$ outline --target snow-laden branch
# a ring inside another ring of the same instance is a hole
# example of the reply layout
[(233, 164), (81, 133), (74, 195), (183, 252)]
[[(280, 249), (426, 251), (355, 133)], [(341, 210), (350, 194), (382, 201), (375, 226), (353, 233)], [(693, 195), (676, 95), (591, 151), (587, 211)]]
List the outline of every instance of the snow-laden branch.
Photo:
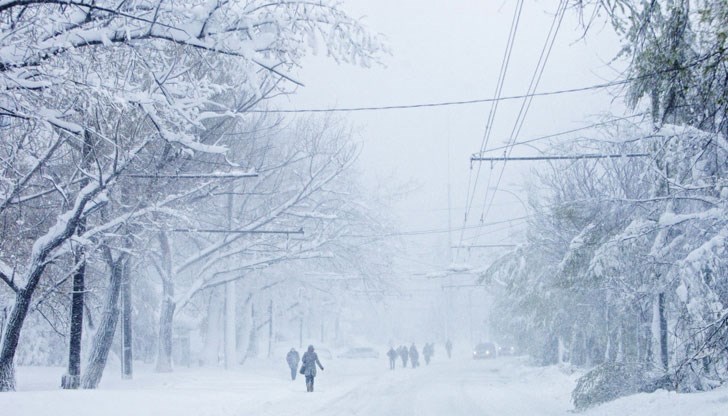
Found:
[(6, 263), (0, 260), (0, 279), (4, 282), (16, 293), (19, 289), (14, 280), (14, 269), (12, 268)]
[[(195, 280), (185, 293), (176, 299), (175, 302), (180, 309), (184, 308), (196, 294), (208, 288), (222, 284), (231, 281), (242, 279), (242, 272), (252, 270), (269, 267), (275, 264), (287, 261), (320, 258), (329, 258), (333, 255), (328, 252), (324, 252), (318, 251), (322, 244), (318, 244), (298, 251), (284, 251), (283, 253), (260, 258), (240, 264), (232, 268), (205, 275)], [(219, 275), (237, 273), (237, 275), (225, 277)]]
[(12, 201), (14, 199), (18, 196), (25, 186), (30, 180), (48, 161), (61, 146), (65, 141), (64, 137), (59, 135), (53, 141), (41, 157), (36, 159), (34, 164), (30, 167), (24, 176), (15, 182), (13, 189), (3, 196), (2, 202), (0, 204), (0, 213), (2, 213)]
[[(333, 163), (333, 158), (329, 160), (313, 171), (306, 182), (298, 189), (296, 193), (276, 206), (267, 210), (267, 213), (256, 219), (241, 227), (237, 227), (234, 231), (254, 231), (265, 225), (270, 223), (301, 202), (321, 189), (340, 175), (342, 171), (348, 168), (354, 161), (349, 159), (345, 164), (332, 169), (327, 175), (326, 172)], [(176, 267), (174, 273), (175, 275), (183, 272), (192, 266), (209, 257), (239, 239), (244, 237), (244, 234), (240, 233), (225, 238), (208, 246), (189, 258), (183, 263)]]

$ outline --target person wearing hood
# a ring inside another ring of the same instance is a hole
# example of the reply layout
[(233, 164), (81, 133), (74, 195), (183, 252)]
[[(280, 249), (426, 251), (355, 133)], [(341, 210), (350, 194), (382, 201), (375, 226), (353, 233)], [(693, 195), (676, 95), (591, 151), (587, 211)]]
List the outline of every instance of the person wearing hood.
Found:
[(302, 364), (300, 372), (301, 374), (305, 375), (306, 382), (307, 392), (314, 392), (314, 379), (317, 372), (316, 365), (323, 371), (324, 367), (322, 366), (316, 353), (315, 353), (313, 345), (309, 345), (307, 350), (304, 354), (302, 358)]

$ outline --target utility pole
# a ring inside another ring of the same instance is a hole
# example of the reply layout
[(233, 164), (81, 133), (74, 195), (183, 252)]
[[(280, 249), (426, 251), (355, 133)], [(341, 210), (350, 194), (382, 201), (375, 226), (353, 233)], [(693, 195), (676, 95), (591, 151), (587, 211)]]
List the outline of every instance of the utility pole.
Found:
[(267, 357), (270, 358), (272, 354), (273, 332), (273, 300), (271, 299), (269, 304), (268, 311), (269, 316), (268, 323), (269, 334), (268, 335), (268, 350)]
[[(449, 118), (448, 116), (448, 122), (447, 126), (448, 130), (447, 137), (447, 184), (448, 228), (449, 263), (451, 266), (454, 261), (453, 251), (452, 228), (452, 224), (451, 213), (452, 209), (451, 202), (451, 163), (450, 150), (451, 144)], [(452, 318), (452, 310), (451, 294), (447, 292), (445, 294), (446, 311), (445, 318), (445, 336), (448, 341), (450, 338), (450, 322)], [(448, 276), (449, 283), (452, 283), (452, 277)]]
[[(452, 248), (453, 248), (452, 236), (451, 205), (451, 177), (450, 154), (450, 135), (448, 130), (447, 140), (447, 186), (448, 226), (448, 244), (450, 248), (449, 253), (449, 261), (451, 265), (454, 261)], [(449, 123), (448, 125), (448, 129), (449, 131)]]

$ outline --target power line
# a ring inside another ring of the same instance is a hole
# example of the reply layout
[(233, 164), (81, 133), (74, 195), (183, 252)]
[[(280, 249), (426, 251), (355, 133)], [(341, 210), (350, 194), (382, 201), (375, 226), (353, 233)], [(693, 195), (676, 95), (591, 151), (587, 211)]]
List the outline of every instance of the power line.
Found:
[(459, 245), (455, 245), (452, 247), (457, 248), (464, 248), (468, 249), (475, 248), (508, 248), (517, 247), (517, 245), (515, 244), (479, 244), (469, 245), (461, 244)]
[(590, 159), (623, 158), (647, 157), (651, 155), (644, 153), (628, 153), (626, 154), (592, 154), (570, 155), (541, 156), (519, 157), (502, 156), (500, 157), (477, 157), (475, 156), (471, 157), (471, 161), (475, 162), (490, 161), (528, 161), (551, 160), (569, 160)]
[(221, 173), (190, 173), (168, 174), (127, 174), (122, 176), (134, 178), (149, 178), (178, 179), (225, 179), (248, 178), (254, 178), (260, 175), (256, 172), (223, 172)]
[[(342, 235), (342, 237), (363, 238), (379, 238), (384, 237), (407, 236), (412, 236), (430, 234), (437, 234), (446, 233), (451, 230), (447, 228), (441, 229), (430, 229), (409, 231), (366, 235)], [(531, 217), (528, 215), (487, 223), (482, 223), (477, 225), (458, 227), (453, 230), (470, 229), (477, 229), (484, 228), (496, 225), (505, 224), (529, 218)]]
[[(487, 147), (490, 138), (498, 108), (508, 68), (514, 45), (523, 5), (523, 1), (520, 0), (515, 9), (510, 28), (506, 46), (502, 60), (493, 101), (486, 121), (485, 128), (480, 148), (482, 154)], [(466, 207), (463, 219), (463, 225), (467, 225), (468, 216), (471, 210), (475, 197), (479, 179), (481, 173), (482, 165), (478, 165), (474, 181), (471, 180), (472, 174), (472, 165), (469, 174), (468, 186), (465, 203)], [(488, 189), (492, 175), (489, 175), (486, 187), (486, 199)], [(464, 231), (463, 229), (460, 236), (460, 242), (462, 242)]]
[[(549, 58), (564, 16), (568, 4), (566, 0), (561, 0), (545, 42), (535, 70), (528, 87), (527, 92), (535, 93), (545, 69), (546, 64)], [(532, 96), (523, 100), (515, 123), (508, 142), (511, 146), (507, 151), (509, 156), (513, 149), (512, 145), (516, 140), (525, 121), (526, 116), (533, 100)], [(486, 218), (491, 210), (495, 197), (495, 190), (488, 205), (481, 214), (481, 221)], [(501, 168), (496, 184), (495, 188), (496, 192), (502, 180), (507, 160)]]
[(528, 94), (505, 96), (497, 98), (484, 98), (464, 100), (422, 103), (378, 106), (342, 107), (299, 109), (271, 109), (247, 110), (248, 113), (323, 113), (348, 112), (377, 111), (425, 108), (467, 105), (517, 100), (526, 98), (558, 95), (571, 93), (575, 93), (607, 88), (626, 84), (633, 81), (634, 78), (621, 80), (581, 87), (541, 92), (536, 92)]
[(454, 284), (450, 285), (442, 285), (441, 287), (444, 291), (444, 289), (455, 288), (474, 287), (485, 287), (485, 285), (479, 284), (459, 284), (457, 285)]
[(297, 230), (236, 230), (214, 229), (194, 229), (190, 228), (188, 229), (174, 229), (170, 230), (171, 232), (194, 233), (210, 233), (233, 234), (287, 234), (285, 235), (298, 234), (303, 235), (305, 231), (301, 228)]
[[(524, 121), (532, 100), (531, 96), (535, 93), (549, 56), (563, 15), (564, 0), (561, 0), (558, 8), (548, 32), (537, 62), (535, 69), (528, 86), (526, 96), (522, 102), (508, 142), (509, 145), (516, 140), (517, 134)], [(505, 167), (505, 163), (499, 175), (494, 191), (488, 204), (488, 187), (485, 191), (483, 207), (481, 212), (480, 221), (483, 222), (488, 215), (490, 211), (500, 184)], [(464, 232), (462, 232), (459, 244), (463, 244)], [(467, 217), (469, 208), (466, 208), (465, 220), (467, 223)], [(488, 181), (488, 186), (492, 180), (492, 173)], [(480, 148), (482, 154), (484, 149)], [(475, 241), (477, 244), (477, 236)]]
[[(537, 137), (525, 140), (508, 145), (493, 148), (486, 150), (489, 152), (500, 150), (509, 149), (515, 146), (528, 144), (534, 142), (544, 140), (561, 136), (577, 132), (591, 129), (595, 127), (612, 124), (618, 121), (627, 120), (635, 118), (642, 117), (648, 113), (642, 112), (630, 116), (620, 117), (609, 120), (567, 130)], [(478, 154), (482, 155), (485, 151), (480, 153), (473, 153), (473, 157), (477, 157)]]
[(327, 108), (293, 109), (246, 109), (245, 113), (318, 113), (351, 112), (410, 109), (466, 105), (516, 100), (528, 98), (575, 93), (624, 85), (636, 81), (651, 78), (669, 73), (683, 71), (702, 61), (702, 59), (697, 59), (680, 66), (667, 68), (637, 76), (609, 82), (587, 86), (556, 90), (541, 92), (534, 92), (521, 95), (514, 95), (496, 98), (481, 98), (466, 100), (461, 100), (405, 104), (374, 106), (335, 107)]

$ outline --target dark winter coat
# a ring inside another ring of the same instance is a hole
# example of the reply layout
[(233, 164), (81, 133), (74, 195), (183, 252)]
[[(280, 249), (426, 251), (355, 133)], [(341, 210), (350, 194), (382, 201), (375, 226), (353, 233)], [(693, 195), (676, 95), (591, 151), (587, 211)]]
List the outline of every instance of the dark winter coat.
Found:
[(419, 354), (415, 346), (413, 345), (412, 345), (409, 350), (409, 355), (412, 361), (417, 361), (419, 357)]
[(402, 359), (402, 360), (406, 362), (408, 358), (409, 352), (408, 348), (405, 346), (401, 346), (399, 349), (399, 353)]
[(298, 365), (300, 358), (299, 353), (294, 350), (290, 350), (286, 356), (286, 360), (290, 368), (296, 368)]
[(314, 376), (315, 378), (317, 372), (316, 365), (323, 370), (323, 367), (320, 362), (316, 353), (312, 351), (308, 351), (303, 354), (302, 361), (303, 374), (307, 376)]

